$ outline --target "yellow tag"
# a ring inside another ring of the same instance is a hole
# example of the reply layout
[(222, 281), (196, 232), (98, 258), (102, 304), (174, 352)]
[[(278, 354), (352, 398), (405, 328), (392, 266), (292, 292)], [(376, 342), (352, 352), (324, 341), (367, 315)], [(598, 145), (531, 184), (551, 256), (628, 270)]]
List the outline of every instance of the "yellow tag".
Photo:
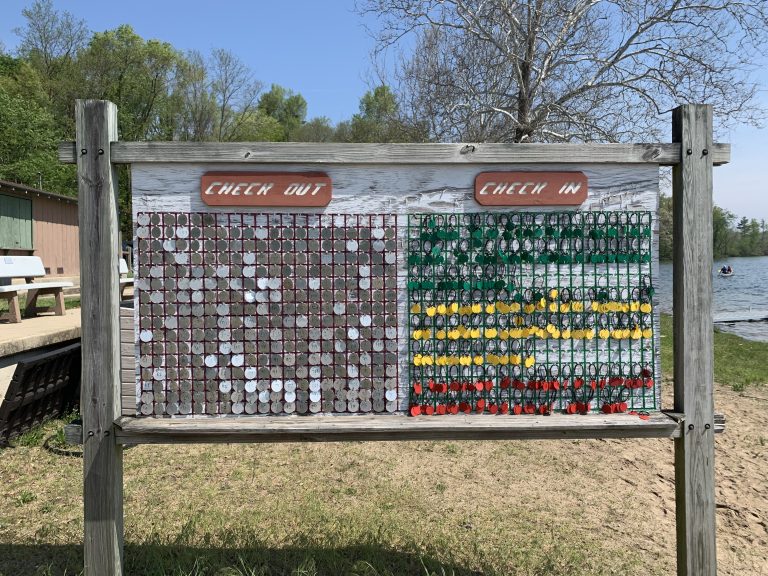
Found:
[(558, 290), (556, 289), (552, 289), (549, 294), (551, 300), (552, 299), (556, 299), (558, 296)]
[(520, 338), (528, 338), (531, 334), (531, 329), (529, 328), (522, 328), (524, 329), (520, 330)]
[(595, 334), (595, 330), (594, 329), (590, 329), (586, 331), (585, 332), (585, 337), (587, 340), (591, 340), (594, 338)]
[(561, 338), (563, 339), (567, 339), (571, 338), (571, 330), (566, 328), (561, 333)]
[(643, 313), (650, 313), (652, 309), (652, 308), (650, 303), (644, 303), (640, 305), (640, 311)]
[(459, 304), (454, 302), (455, 303), (451, 303), (450, 308), (450, 312), (453, 314), (457, 313), (459, 310)]
[(421, 355), (414, 355), (413, 360), (413, 364), (416, 366), (420, 366), (421, 364)]
[(525, 367), (528, 368), (532, 367), (535, 363), (535, 358), (532, 356), (530, 356), (525, 359)]
[(412, 338), (416, 340), (420, 339), (422, 334), (421, 330), (415, 330), (412, 335)]
[(486, 359), (489, 364), (493, 365), (497, 365), (498, 363), (498, 357), (492, 354), (488, 354)]
[(555, 339), (556, 339), (560, 338), (561, 334), (560, 330), (556, 328), (555, 329), (552, 333), (551, 331), (551, 336)]
[(554, 325), (550, 324), (549, 323), (546, 327), (546, 332), (550, 333), (551, 334), (555, 332), (556, 328)]
[(501, 356), (499, 360), (500, 364), (504, 366), (506, 366), (509, 362), (509, 357), (507, 356)]
[(481, 313), (482, 309), (482, 305), (480, 304), (473, 304), (471, 307), (472, 313), (479, 314), (477, 313)]
[(447, 310), (447, 308), (445, 304), (439, 304), (437, 307), (437, 313), (441, 315), (442, 315), (446, 314)]
[(447, 358), (444, 356), (439, 356), (436, 361), (436, 364), (439, 366), (445, 366), (447, 363)]
[(471, 357), (467, 356), (464, 356), (460, 357), (460, 365), (467, 366), (469, 366), (471, 363)]
[(427, 307), (426, 312), (427, 316), (432, 317), (434, 316), (436, 312), (436, 308), (434, 307)]
[(644, 338), (648, 339), (652, 338), (653, 334), (653, 330), (650, 328), (646, 328), (648, 329), (644, 329), (642, 333), (643, 337)]
[(640, 339), (642, 335), (642, 331), (638, 328), (637, 327), (631, 331), (631, 338), (635, 340), (636, 340)]
[(422, 363), (429, 366), (433, 365), (433, 358), (430, 356), (423, 356), (422, 359)]
[(495, 311), (495, 306), (493, 303), (489, 303), (491, 304), (486, 305), (485, 309), (485, 313), (488, 314), (493, 314)]
[(485, 337), (488, 338), (494, 338), (496, 337), (498, 333), (497, 329), (493, 328), (486, 328), (485, 331)]
[(614, 339), (621, 339), (623, 336), (623, 331), (619, 329), (614, 329), (611, 334)]
[(521, 359), (520, 355), (510, 355), (509, 360), (510, 364), (514, 365), (518, 365), (521, 363)]
[(436, 338), (441, 340), (446, 338), (446, 334), (445, 330), (441, 329), (442, 330), (438, 330), (436, 334)]
[(458, 339), (460, 336), (460, 331), (457, 329), (453, 329), (448, 332), (448, 338), (454, 340)]
[(509, 311), (513, 313), (518, 313), (521, 309), (521, 304), (516, 302), (509, 304)]
[(421, 308), (420, 304), (416, 303), (412, 305), (411, 309), (411, 313), (416, 314), (420, 313), (421, 312)]
[(509, 312), (509, 306), (508, 306), (503, 302), (497, 302), (496, 305), (496, 310), (500, 313), (505, 314)]
[(502, 340), (506, 340), (509, 338), (510, 334), (510, 332), (506, 330), (502, 330), (499, 334), (499, 338)]
[(584, 331), (579, 329), (573, 330), (572, 337), (572, 338), (578, 340), (579, 340), (584, 338)]
[(470, 333), (472, 339), (473, 338), (479, 338), (480, 336), (480, 329), (478, 328), (473, 328)]
[(561, 303), (559, 309), (560, 313), (566, 313), (570, 311), (571, 305), (570, 303)]
[(638, 311), (640, 307), (640, 303), (636, 301), (634, 301), (630, 303), (630, 311), (635, 312), (637, 312)]
[(535, 310), (535, 305), (531, 304), (525, 304), (523, 307), (523, 312), (526, 314), (530, 314), (534, 312)]
[(476, 356), (475, 356), (473, 360), (475, 365), (477, 365), (478, 366), (483, 364), (483, 357), (478, 355)]
[(610, 331), (607, 329), (601, 329), (599, 332), (599, 338), (603, 339), (607, 339), (610, 335)]

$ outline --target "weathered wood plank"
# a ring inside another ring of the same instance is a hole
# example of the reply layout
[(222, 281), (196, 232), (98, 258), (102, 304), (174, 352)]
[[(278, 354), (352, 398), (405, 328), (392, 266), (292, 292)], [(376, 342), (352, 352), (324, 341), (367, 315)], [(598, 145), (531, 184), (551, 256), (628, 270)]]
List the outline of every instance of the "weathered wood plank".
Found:
[(685, 105), (673, 111), (673, 140), (681, 143), (685, 153), (680, 164), (673, 169), (673, 210), (674, 282), (673, 286), (674, 326), (674, 410), (685, 414), (682, 434), (675, 442), (676, 504), (678, 576), (714, 576), (716, 572), (715, 494), (714, 483), (713, 321), (712, 300), (712, 156), (706, 152), (712, 149), (712, 107), (707, 105)]
[(432, 440), (544, 439), (674, 437), (678, 429), (677, 421), (663, 414), (657, 413), (642, 421), (637, 415), (619, 414), (607, 416), (600, 415), (502, 416), (480, 415), (431, 418), (414, 418), (402, 415), (339, 416), (333, 415), (272, 417), (268, 416), (250, 417), (142, 418), (120, 418), (116, 421), (118, 441), (124, 443), (173, 443), (292, 442)]
[(118, 314), (119, 298), (117, 261), (119, 256), (117, 214), (117, 176), (110, 155), (110, 142), (117, 140), (117, 110), (114, 104), (104, 101), (78, 100), (76, 104), (77, 164), (79, 196), (80, 269), (89, 272), (81, 276), (82, 327), (82, 356), (81, 407), (84, 436), (84, 566), (86, 576), (123, 574), (123, 520), (122, 447), (115, 440), (113, 420), (120, 414), (119, 345), (120, 340)]
[[(454, 212), (475, 212), (481, 209), (490, 212), (509, 212), (510, 207), (482, 207), (474, 200), (474, 182), (477, 175), (485, 170), (506, 171), (519, 168), (513, 164), (475, 165), (432, 165), (371, 166), (361, 165), (330, 165), (324, 169), (333, 181), (333, 198), (323, 213), (363, 213)], [(194, 164), (155, 164), (137, 163), (132, 166), (133, 216), (140, 212), (190, 211), (195, 212), (232, 212), (232, 208), (209, 206), (203, 203), (200, 193), (200, 179), (205, 172), (216, 170), (238, 170), (238, 165)], [(546, 165), (526, 165), (526, 169), (534, 170), (583, 171), (589, 180), (589, 195), (580, 210), (656, 210), (659, 174), (657, 165), (594, 165), (562, 163)], [(286, 212), (285, 208), (237, 207), (240, 212)], [(291, 208), (290, 213), (318, 213), (318, 208)], [(278, 171), (282, 167), (277, 164), (264, 164), (258, 168), (267, 171)], [(556, 207), (534, 207), (520, 210), (563, 209)]]
[(122, 303), (120, 310), (120, 318), (121, 362), (120, 381), (121, 385), (120, 412), (122, 416), (132, 416), (136, 414), (136, 379), (135, 366), (136, 362), (135, 351), (135, 344), (134, 311), (132, 306), (127, 306)]
[[(674, 165), (680, 162), (682, 148), (676, 143), (598, 144), (354, 144), (328, 143), (253, 143), (136, 142), (114, 142), (112, 146), (112, 162), (126, 164), (142, 162), (172, 162), (187, 163), (220, 162), (248, 164), (274, 163), (319, 164), (436, 164), (547, 163), (577, 162), (588, 163), (651, 163), (661, 165)], [(730, 161), (730, 144), (714, 144), (709, 150), (716, 166)], [(77, 147), (71, 142), (62, 142), (59, 146), (59, 160), (65, 163), (75, 163)]]

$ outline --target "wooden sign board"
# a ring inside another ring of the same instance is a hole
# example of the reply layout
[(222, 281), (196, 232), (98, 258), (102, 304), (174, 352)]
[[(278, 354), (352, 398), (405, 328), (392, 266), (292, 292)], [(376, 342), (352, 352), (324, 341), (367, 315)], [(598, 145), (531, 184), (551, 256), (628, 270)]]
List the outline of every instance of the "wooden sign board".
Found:
[[(658, 169), (655, 165), (556, 165), (548, 172), (508, 165), (408, 166), (326, 165), (319, 174), (306, 165), (268, 164), (253, 172), (212, 163), (177, 166), (132, 164), (136, 271), (136, 328), (123, 365), (136, 368), (125, 372), (124, 414), (160, 417), (364, 414), (375, 415), (528, 414), (643, 411), (658, 408), (658, 321), (651, 290), (656, 264)], [(533, 206), (508, 206), (510, 198)], [(479, 206), (477, 196), (493, 203)]]
[(319, 172), (207, 172), (201, 178), (201, 197), (204, 203), (210, 206), (300, 207), (324, 207), (330, 203), (332, 196), (332, 183), (327, 174)]
[(584, 172), (485, 172), (477, 175), (475, 182), (475, 200), (480, 204), (486, 206), (580, 206), (588, 197), (588, 181)]

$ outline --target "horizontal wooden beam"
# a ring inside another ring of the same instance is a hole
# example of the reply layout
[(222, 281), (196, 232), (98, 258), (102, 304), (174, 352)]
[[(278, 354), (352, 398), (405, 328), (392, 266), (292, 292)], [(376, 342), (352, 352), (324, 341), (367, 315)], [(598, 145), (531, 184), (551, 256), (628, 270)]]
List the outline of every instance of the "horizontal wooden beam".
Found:
[(589, 438), (673, 438), (679, 435), (679, 422), (663, 413), (653, 413), (645, 420), (636, 415), (625, 414), (605, 415), (498, 416), (482, 415), (414, 418), (402, 415), (299, 416), (211, 417), (173, 418), (122, 417), (115, 420), (117, 441), (122, 444), (219, 443), (315, 442), (356, 441), (448, 440), (584, 439)]
[[(311, 143), (127, 142), (114, 142), (111, 146), (112, 162), (118, 164), (147, 163), (190, 163), (299, 164), (311, 165), (332, 164), (492, 164), (613, 163), (676, 165), (681, 161), (681, 143), (593, 144), (367, 144)], [(64, 142), (59, 145), (59, 161), (73, 164), (82, 151), (77, 151), (73, 142)], [(730, 144), (714, 144), (711, 153), (715, 166), (730, 162)]]

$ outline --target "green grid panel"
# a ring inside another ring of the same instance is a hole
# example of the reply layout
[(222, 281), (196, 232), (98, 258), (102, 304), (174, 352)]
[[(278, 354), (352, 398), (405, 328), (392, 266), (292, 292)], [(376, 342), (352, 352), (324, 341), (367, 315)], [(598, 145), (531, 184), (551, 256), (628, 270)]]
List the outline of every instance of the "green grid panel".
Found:
[(407, 231), (409, 379), (409, 410), (412, 415), (471, 413), (528, 414), (646, 411), (657, 409), (656, 350), (652, 304), (652, 215), (648, 211), (603, 212), (533, 212), (441, 214), (409, 214)]

